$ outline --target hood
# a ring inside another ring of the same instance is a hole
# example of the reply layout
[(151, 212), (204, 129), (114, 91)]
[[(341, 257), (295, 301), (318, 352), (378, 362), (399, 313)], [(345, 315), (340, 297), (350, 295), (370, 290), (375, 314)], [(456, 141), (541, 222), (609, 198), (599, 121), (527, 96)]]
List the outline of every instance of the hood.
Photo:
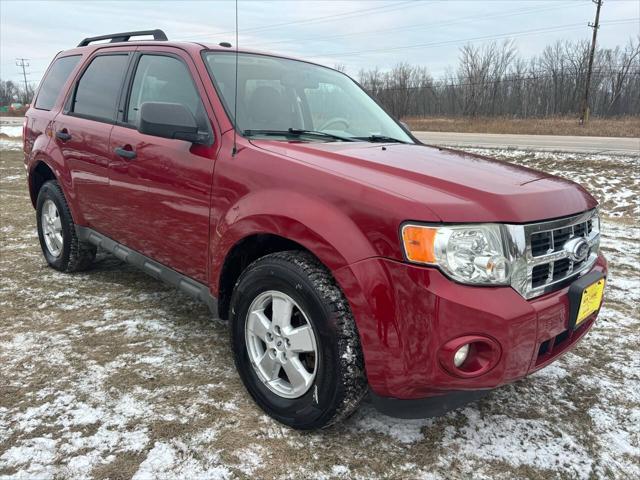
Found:
[[(288, 142), (252, 139), (252, 143), (259, 148), (290, 157), (340, 175), (357, 179), (383, 192), (390, 191), (426, 205), (443, 222), (501, 222), (524, 223), (571, 215), (597, 206), (595, 199), (578, 184), (535, 170), (493, 159), (450, 149), (444, 149), (420, 145), (370, 143), (364, 142)], [(414, 218), (408, 213), (408, 219), (425, 220), (420, 218)]]

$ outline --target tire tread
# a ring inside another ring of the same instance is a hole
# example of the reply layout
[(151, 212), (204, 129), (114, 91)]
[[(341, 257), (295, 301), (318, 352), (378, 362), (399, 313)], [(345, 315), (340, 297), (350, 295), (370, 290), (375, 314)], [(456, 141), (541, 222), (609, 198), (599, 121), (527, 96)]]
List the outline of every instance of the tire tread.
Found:
[(309, 252), (292, 250), (273, 253), (260, 258), (247, 267), (236, 283), (236, 287), (252, 269), (266, 262), (280, 262), (297, 267), (310, 281), (328, 308), (338, 330), (337, 340), (341, 366), (336, 405), (321, 421), (320, 428), (327, 428), (349, 417), (357, 408), (367, 393), (368, 389), (360, 338), (350, 307), (346, 298), (330, 272), (318, 259)]
[(64, 194), (58, 182), (54, 180), (49, 180), (41, 187), (40, 194), (47, 189), (51, 190), (53, 195), (55, 195), (60, 202), (62, 207), (61, 217), (68, 219), (70, 223), (69, 233), (70, 237), (68, 240), (70, 245), (69, 257), (66, 263), (61, 266), (61, 271), (68, 273), (84, 271), (88, 269), (92, 264), (96, 255), (96, 247), (90, 243), (82, 241), (78, 238), (74, 220)]

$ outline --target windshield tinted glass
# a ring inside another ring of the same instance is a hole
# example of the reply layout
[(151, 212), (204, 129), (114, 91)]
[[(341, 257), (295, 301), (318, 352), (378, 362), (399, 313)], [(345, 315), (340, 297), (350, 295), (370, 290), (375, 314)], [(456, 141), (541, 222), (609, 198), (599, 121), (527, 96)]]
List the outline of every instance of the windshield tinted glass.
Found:
[[(299, 61), (261, 55), (240, 53), (238, 64), (238, 84), (237, 125), (240, 132), (265, 130), (285, 132), (289, 129), (321, 131), (345, 137), (368, 137), (375, 135), (390, 137), (406, 142), (412, 142), (409, 136), (354, 82), (344, 74), (327, 68)], [(235, 85), (235, 52), (205, 52), (205, 58), (209, 71), (231, 117), (233, 118)]]

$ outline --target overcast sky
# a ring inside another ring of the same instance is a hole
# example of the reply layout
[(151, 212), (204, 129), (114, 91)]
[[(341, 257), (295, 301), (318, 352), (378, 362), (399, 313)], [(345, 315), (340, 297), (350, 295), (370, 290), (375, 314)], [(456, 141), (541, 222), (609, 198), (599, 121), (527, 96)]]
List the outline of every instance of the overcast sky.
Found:
[[(355, 75), (362, 68), (388, 68), (401, 61), (427, 66), (436, 79), (442, 75), (446, 67), (456, 63), (460, 46), (467, 42), (480, 44), (509, 37), (514, 38), (520, 54), (529, 56), (540, 52), (544, 46), (558, 39), (591, 39), (591, 30), (586, 24), (594, 19), (595, 5), (589, 0), (392, 0), (255, 1), (239, 0), (240, 45), (310, 59), (327, 65), (344, 64), (348, 73)], [(48, 1), (0, 0), (0, 79), (22, 80), (21, 74), (15, 64), (16, 57), (29, 58), (30, 82), (39, 81), (52, 57), (59, 51), (75, 46), (84, 37), (124, 31), (160, 28), (172, 39), (217, 43), (223, 41), (234, 42), (234, 1), (228, 1)], [(604, 0), (598, 42), (600, 46), (613, 47), (627, 43), (630, 37), (640, 35), (640, 0)]]

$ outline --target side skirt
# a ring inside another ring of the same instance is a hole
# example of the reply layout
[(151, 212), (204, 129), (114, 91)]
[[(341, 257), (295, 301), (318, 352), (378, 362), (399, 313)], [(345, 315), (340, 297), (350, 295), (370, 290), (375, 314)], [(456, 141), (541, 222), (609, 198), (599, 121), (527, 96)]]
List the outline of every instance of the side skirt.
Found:
[(212, 296), (208, 287), (162, 264), (157, 262), (146, 256), (123, 245), (87, 227), (76, 226), (77, 235), (79, 239), (93, 244), (109, 252), (121, 260), (138, 268), (151, 276), (168, 284), (178, 289), (192, 297), (206, 304), (214, 315), (217, 316), (218, 304), (216, 297)]

